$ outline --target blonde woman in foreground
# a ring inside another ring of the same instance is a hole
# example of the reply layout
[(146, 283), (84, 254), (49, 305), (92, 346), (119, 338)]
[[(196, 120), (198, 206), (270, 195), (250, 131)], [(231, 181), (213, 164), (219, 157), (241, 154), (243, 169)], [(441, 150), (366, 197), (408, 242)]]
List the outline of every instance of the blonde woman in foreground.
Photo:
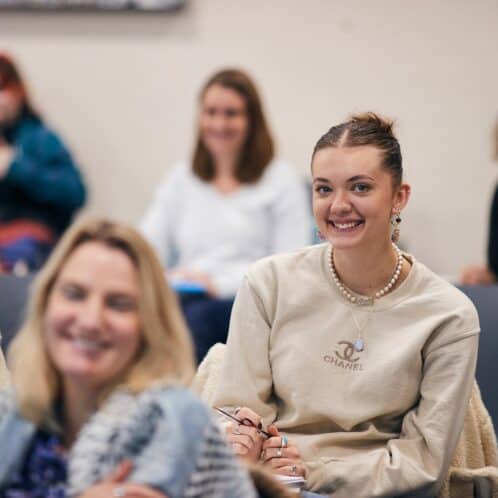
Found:
[(255, 497), (255, 492), (248, 476), (235, 459), (206, 408), (185, 389), (193, 374), (193, 352), (174, 294), (165, 283), (161, 267), (149, 245), (129, 226), (104, 220), (87, 220), (75, 226), (65, 235), (36, 280), (26, 323), (12, 344), (9, 355), (14, 390), (12, 396), (4, 396), (0, 426), (0, 495), (5, 498), (72, 497), (89, 498), (114, 497), (141, 498), (220, 497)]

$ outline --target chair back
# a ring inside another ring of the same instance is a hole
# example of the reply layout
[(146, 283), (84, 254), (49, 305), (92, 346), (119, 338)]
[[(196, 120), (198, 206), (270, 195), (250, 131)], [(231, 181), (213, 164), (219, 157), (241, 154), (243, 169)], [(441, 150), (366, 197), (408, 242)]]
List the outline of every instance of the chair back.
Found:
[(481, 329), (476, 375), (477, 382), (480, 388), (483, 401), (491, 416), (494, 426), (498, 428), (498, 386), (497, 382), (498, 378), (498, 285), (490, 286), (464, 286), (460, 288), (473, 302), (478, 312)]
[(30, 274), (20, 277), (9, 274), (0, 274), (0, 332), (2, 336), (1, 347), (5, 355), (12, 338), (14, 337), (21, 325), (25, 315), (25, 310), (28, 298), (29, 288), (35, 274)]
[(220, 343), (216, 343), (211, 347), (199, 366), (192, 382), (191, 389), (209, 406), (212, 408), (217, 387), (221, 373), (221, 369), (226, 348), (226, 344)]

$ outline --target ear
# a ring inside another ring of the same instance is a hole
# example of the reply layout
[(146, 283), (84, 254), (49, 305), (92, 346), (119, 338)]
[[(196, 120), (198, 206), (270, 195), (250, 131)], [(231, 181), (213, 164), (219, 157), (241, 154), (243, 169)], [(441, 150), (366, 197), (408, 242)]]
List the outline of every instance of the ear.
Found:
[(392, 215), (403, 210), (407, 204), (410, 197), (411, 192), (411, 188), (409, 184), (402, 183), (396, 190), (393, 197)]

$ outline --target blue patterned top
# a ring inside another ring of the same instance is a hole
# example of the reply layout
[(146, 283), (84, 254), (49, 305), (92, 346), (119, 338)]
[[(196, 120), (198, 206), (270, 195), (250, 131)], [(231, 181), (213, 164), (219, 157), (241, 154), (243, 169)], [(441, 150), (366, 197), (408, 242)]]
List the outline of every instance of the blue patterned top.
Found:
[(66, 498), (67, 460), (62, 450), (61, 440), (58, 437), (39, 430), (36, 434), (28, 451), (27, 456), (21, 471), (14, 476), (9, 487), (4, 490), (4, 498)]

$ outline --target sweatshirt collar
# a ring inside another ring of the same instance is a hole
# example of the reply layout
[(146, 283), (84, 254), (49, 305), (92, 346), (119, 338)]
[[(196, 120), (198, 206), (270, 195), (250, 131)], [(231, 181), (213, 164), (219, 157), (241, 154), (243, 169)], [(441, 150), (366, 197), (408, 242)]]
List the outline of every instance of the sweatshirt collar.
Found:
[(353, 309), (361, 311), (370, 311), (374, 312), (381, 311), (391, 308), (399, 304), (405, 299), (411, 295), (417, 284), (420, 279), (420, 265), (410, 253), (402, 252), (403, 256), (412, 263), (409, 273), (403, 282), (391, 292), (383, 297), (374, 299), (372, 304), (362, 305), (351, 303), (339, 290), (333, 279), (332, 275), (329, 268), (328, 257), (328, 242), (321, 245), (321, 267), (323, 275), (336, 298), (345, 305)]

